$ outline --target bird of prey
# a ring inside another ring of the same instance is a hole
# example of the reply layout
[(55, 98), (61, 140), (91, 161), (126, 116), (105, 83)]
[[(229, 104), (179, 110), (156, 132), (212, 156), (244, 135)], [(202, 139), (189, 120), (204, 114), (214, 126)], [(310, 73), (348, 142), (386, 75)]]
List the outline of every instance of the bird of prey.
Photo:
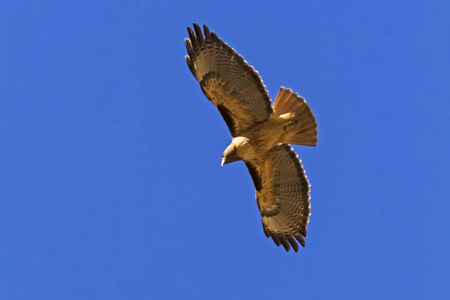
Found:
[(222, 165), (241, 160), (245, 163), (253, 181), (256, 191), (257, 204), (261, 214), (263, 229), (267, 238), (271, 237), (277, 246), (283, 245), (287, 252), (292, 247), (296, 253), (299, 249), (297, 242), (305, 246), (306, 229), (310, 213), (309, 183), (298, 157), (289, 144), (315, 146), (317, 142), (317, 123), (306, 100), (289, 89), (281, 87), (271, 107), (271, 100), (257, 71), (252, 67), (233, 49), (220, 39), (204, 25), (202, 30), (197, 24), (193, 24), (193, 29), (188, 27), (189, 38), (184, 39), (187, 50), (186, 62), (207, 98), (217, 107), (232, 135), (232, 142), (223, 152)]

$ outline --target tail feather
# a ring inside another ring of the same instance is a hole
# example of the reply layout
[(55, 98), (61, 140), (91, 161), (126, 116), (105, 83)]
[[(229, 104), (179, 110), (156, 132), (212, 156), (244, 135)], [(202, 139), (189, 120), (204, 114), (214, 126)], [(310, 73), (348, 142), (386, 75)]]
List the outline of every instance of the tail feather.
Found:
[(275, 116), (280, 116), (289, 113), (293, 115), (292, 119), (298, 122), (293, 130), (284, 138), (283, 143), (292, 144), (311, 146), (316, 146), (317, 142), (317, 124), (314, 115), (313, 115), (309, 106), (306, 102), (304, 98), (300, 97), (297, 93), (293, 93), (292, 90), (281, 87), (278, 93), (273, 106)]

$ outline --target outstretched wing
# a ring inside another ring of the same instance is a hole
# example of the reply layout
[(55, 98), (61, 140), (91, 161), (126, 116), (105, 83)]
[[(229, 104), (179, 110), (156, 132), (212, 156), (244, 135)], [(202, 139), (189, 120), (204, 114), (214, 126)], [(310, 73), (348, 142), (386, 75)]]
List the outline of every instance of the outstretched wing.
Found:
[(297, 241), (303, 246), (305, 246), (305, 242), (303, 237), (307, 236), (306, 229), (310, 213), (309, 192), (309, 183), (301, 164), (296, 154), (289, 145), (281, 144), (275, 147), (265, 156), (259, 159), (252, 161), (246, 163), (255, 185), (258, 207), (261, 213), (262, 222), (264, 231), (267, 237), (271, 237), (277, 246), (283, 245), (288, 252), (291, 245), (296, 253), (299, 248)]
[(219, 38), (204, 25), (204, 37), (199, 26), (194, 24), (194, 30), (188, 27), (188, 31), (190, 39), (185, 40), (188, 55), (186, 59), (187, 64), (192, 73), (200, 84), (202, 90), (206, 96), (218, 109), (225, 121), (233, 137), (237, 136), (248, 128), (253, 126), (268, 119), (272, 111), (270, 98), (260, 77), (253, 67), (249, 66), (242, 56), (238, 55), (235, 50), (231, 48)]

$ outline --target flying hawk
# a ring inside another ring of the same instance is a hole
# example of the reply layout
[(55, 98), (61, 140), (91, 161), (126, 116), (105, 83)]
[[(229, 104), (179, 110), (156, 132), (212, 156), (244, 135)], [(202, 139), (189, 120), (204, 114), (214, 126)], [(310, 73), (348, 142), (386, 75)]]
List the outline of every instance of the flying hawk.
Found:
[(305, 246), (306, 229), (310, 213), (309, 183), (298, 157), (289, 144), (315, 146), (317, 142), (316, 120), (304, 98), (281, 86), (272, 108), (271, 100), (259, 75), (238, 53), (220, 39), (204, 25), (202, 30), (197, 24), (193, 24), (194, 29), (188, 28), (189, 38), (184, 40), (187, 50), (186, 62), (207, 98), (216, 106), (231, 132), (232, 142), (223, 152), (222, 165), (241, 160), (246, 164), (255, 186), (257, 203), (261, 214), (263, 229), (267, 238), (271, 237), (277, 246), (283, 245), (288, 252), (291, 246), (297, 252), (299, 248), (297, 242)]

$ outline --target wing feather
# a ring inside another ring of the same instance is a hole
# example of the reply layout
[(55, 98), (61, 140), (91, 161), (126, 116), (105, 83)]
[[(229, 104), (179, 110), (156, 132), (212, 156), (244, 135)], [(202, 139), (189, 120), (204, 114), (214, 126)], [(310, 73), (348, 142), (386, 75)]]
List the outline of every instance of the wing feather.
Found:
[(185, 40), (186, 47), (188, 54), (186, 57), (186, 63), (194, 76), (200, 84), (202, 90), (208, 99), (217, 107), (224, 118), (232, 136), (237, 136), (244, 131), (257, 124), (266, 121), (272, 112), (271, 101), (260, 76), (238, 53), (217, 37), (215, 33), (209, 31), (208, 27), (204, 24), (204, 36), (199, 25), (193, 24), (194, 29), (188, 28), (189, 39)]
[(287, 252), (291, 245), (295, 252), (299, 249), (297, 242), (304, 246), (306, 245), (304, 239), (307, 235), (306, 229), (310, 214), (309, 191), (309, 183), (301, 164), (296, 154), (289, 145), (283, 144), (276, 146), (263, 158), (246, 163), (256, 187), (259, 187), (256, 192), (258, 207), (260, 209), (263, 227), (265, 233), (267, 237), (271, 237), (277, 246), (283, 245)]

